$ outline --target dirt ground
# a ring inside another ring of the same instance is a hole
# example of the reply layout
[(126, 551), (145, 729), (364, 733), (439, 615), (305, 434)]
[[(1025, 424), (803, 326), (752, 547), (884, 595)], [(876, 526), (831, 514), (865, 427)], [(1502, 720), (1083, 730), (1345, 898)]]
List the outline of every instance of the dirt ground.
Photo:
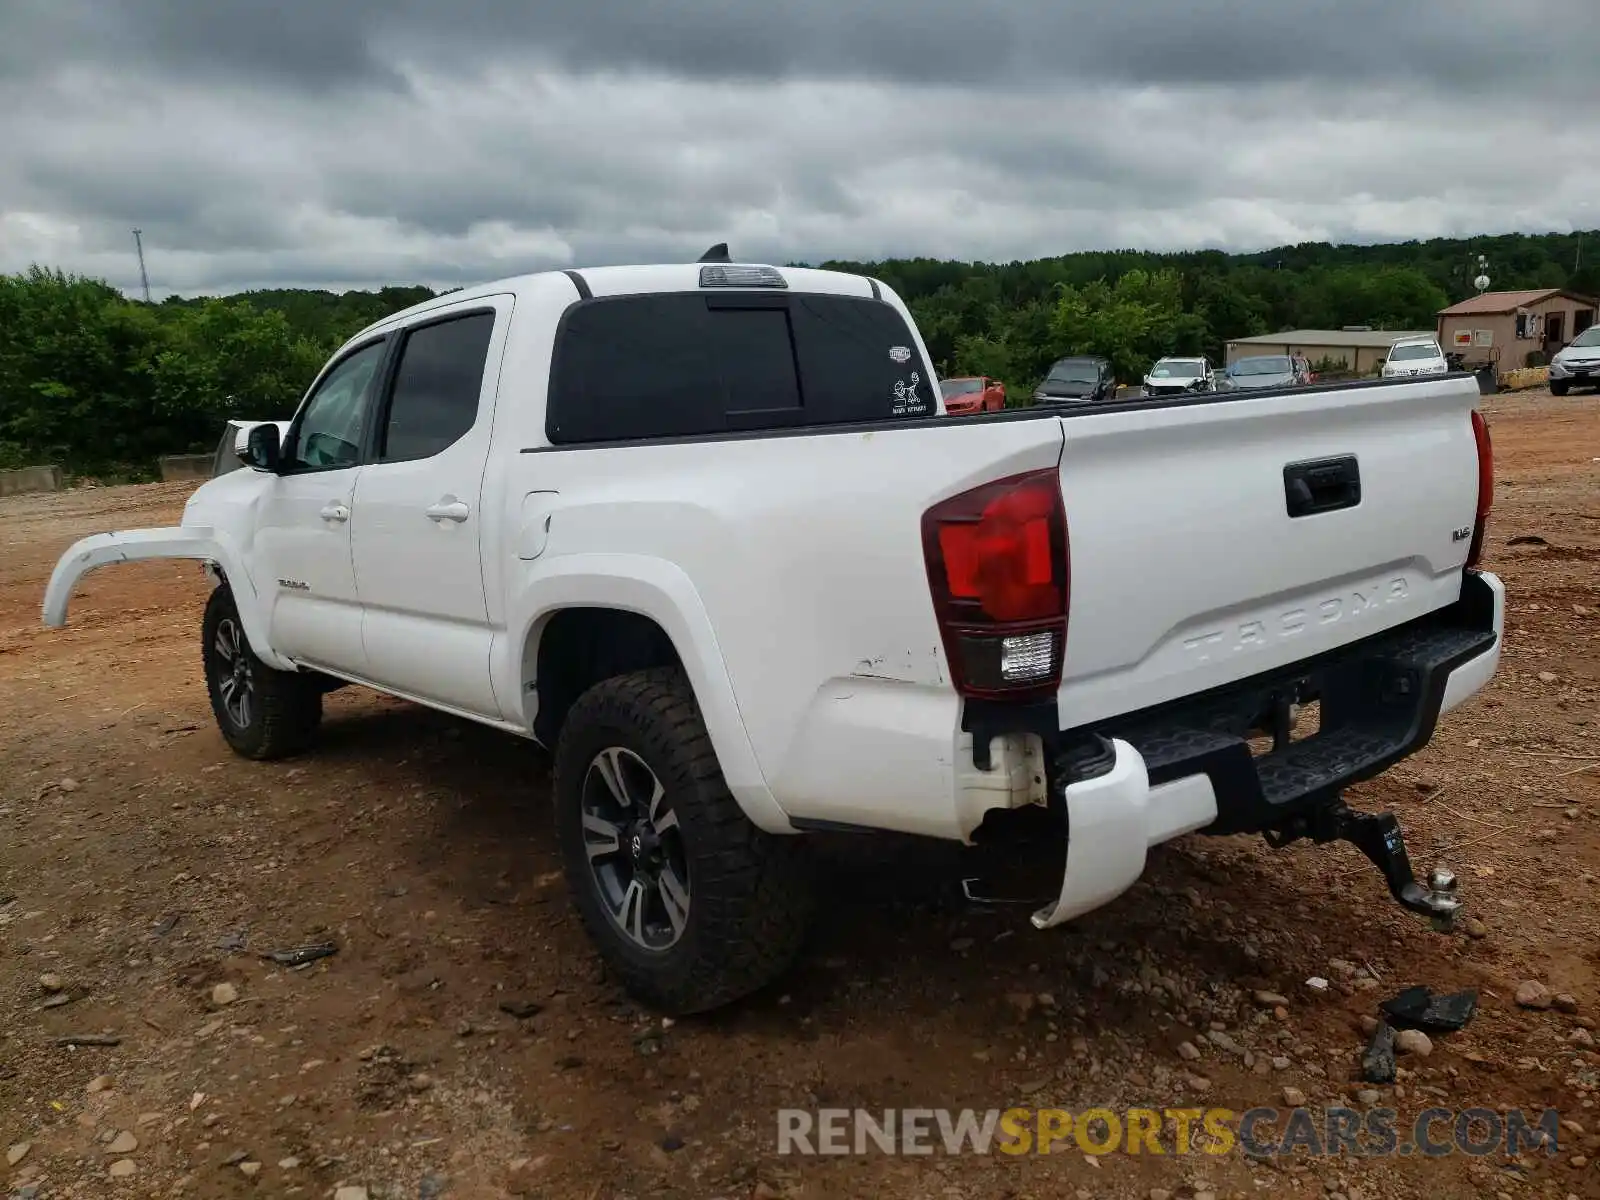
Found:
[[(0, 1148), (11, 1147), (4, 1179), (13, 1196), (299, 1196), (438, 1197), (1126, 1197), (1600, 1196), (1600, 1065), (1591, 1034), (1600, 1004), (1600, 397), (1536, 394), (1489, 398), (1499, 480), (1487, 558), (1511, 592), (1504, 660), (1489, 692), (1446, 718), (1429, 749), (1352, 794), (1360, 805), (1398, 813), (1420, 868), (1444, 860), (1460, 875), (1474, 929), (1445, 938), (1389, 901), (1377, 873), (1349, 846), (1268, 848), (1258, 839), (1189, 837), (1155, 852), (1145, 879), (1116, 903), (1060, 931), (1034, 933), (1021, 910), (978, 910), (949, 901), (944, 879), (918, 847), (863, 866), (841, 858), (813, 943), (795, 972), (769, 993), (717, 1014), (668, 1024), (642, 1011), (606, 978), (569, 908), (549, 828), (546, 757), (519, 740), (352, 687), (331, 696), (320, 750), (296, 761), (262, 765), (232, 757), (215, 730), (201, 679), (198, 630), (207, 584), (193, 563), (109, 568), (86, 579), (64, 630), (40, 627), (40, 597), (57, 555), (75, 538), (104, 529), (177, 522), (187, 486), (93, 488), (0, 501)], [(779, 1156), (779, 1108), (1249, 1107), (1292, 1103), (1297, 1089), (1311, 1107), (1393, 1105), (1404, 1123), (1429, 1106), (1561, 1111), (1558, 1153), (1250, 1159), (1240, 1154), (1086, 1154), (1068, 1140), (1050, 1154)], [(1363, 1092), (1361, 1023), (1392, 990), (1479, 988), (1481, 1010), (1463, 1032), (1434, 1037), (1431, 1055), (1402, 1054), (1399, 1085)], [(261, 953), (327, 941), (338, 953), (299, 969), (276, 965)], [(1566, 996), (1547, 1009), (1519, 1008), (1513, 994), (1530, 979)], [(112, 1034), (116, 1046), (62, 1046), (79, 1034)]]

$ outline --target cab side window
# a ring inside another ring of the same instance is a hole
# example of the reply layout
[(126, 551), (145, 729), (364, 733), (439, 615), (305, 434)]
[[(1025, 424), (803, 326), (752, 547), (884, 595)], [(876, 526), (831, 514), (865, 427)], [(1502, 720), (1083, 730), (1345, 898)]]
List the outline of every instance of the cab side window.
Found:
[(374, 394), (374, 381), (384, 357), (386, 343), (380, 340), (355, 351), (338, 364), (324, 377), (304, 409), (293, 433), (286, 457), (288, 470), (296, 472), (331, 470), (357, 466), (360, 460), (364, 433)]
[(378, 450), (379, 462), (395, 462), (428, 458), (440, 453), (465, 435), (476, 423), (495, 314), (491, 311), (470, 314), (420, 326), (405, 335)]

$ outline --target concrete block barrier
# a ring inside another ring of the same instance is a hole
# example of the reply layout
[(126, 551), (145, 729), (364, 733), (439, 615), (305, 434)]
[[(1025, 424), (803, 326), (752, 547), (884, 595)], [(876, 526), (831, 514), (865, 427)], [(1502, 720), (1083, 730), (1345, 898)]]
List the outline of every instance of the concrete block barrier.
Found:
[(58, 465), (41, 465), (12, 470), (0, 471), (0, 497), (28, 493), (61, 491), (63, 484), (63, 473)]

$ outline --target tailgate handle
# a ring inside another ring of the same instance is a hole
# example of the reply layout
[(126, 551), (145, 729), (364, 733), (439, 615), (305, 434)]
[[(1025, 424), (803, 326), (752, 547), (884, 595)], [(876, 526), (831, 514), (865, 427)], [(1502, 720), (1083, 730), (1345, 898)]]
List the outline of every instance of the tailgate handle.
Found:
[(1287, 513), (1290, 519), (1354, 507), (1360, 504), (1361, 494), (1358, 460), (1352, 455), (1288, 464), (1283, 469)]

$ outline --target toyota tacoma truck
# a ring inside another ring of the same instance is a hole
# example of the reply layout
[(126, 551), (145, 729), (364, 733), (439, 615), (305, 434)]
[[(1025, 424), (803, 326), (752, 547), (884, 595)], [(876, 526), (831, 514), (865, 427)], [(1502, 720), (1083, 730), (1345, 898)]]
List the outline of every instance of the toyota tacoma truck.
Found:
[(103, 565), (160, 557), (197, 560), (213, 582), (200, 633), (205, 680), (220, 734), (240, 756), (266, 760), (308, 749), (332, 687), (359, 684), (538, 741), (551, 751), (554, 825), (576, 909), (603, 956), (635, 996), (667, 1013), (713, 1009), (773, 981), (799, 953), (812, 907), (811, 859), (819, 831), (897, 831), (981, 848), (1054, 842), (1059, 882), (1033, 901), (1032, 925), (1045, 930), (1107, 903), (1139, 879), (1150, 847), (1189, 832), (1353, 842), (1375, 863), (1398, 902), (1445, 927), (1461, 903), (1446, 872), (1415, 878), (1393, 816), (1351, 810), (1342, 791), (1424, 746), (1442, 715), (1485, 686), (1499, 661), (1503, 585), (1479, 565), (1492, 488), (1491, 446), (1470, 375), (946, 416), (924, 341), (892, 289), (862, 275), (738, 263), (715, 251), (697, 263), (550, 271), (446, 294), (372, 325), (335, 353), (285, 428), (262, 422), (239, 436), (246, 466), (198, 487), (176, 527), (103, 532), (70, 546), (47, 584), (43, 621), (63, 625), (77, 580)]

